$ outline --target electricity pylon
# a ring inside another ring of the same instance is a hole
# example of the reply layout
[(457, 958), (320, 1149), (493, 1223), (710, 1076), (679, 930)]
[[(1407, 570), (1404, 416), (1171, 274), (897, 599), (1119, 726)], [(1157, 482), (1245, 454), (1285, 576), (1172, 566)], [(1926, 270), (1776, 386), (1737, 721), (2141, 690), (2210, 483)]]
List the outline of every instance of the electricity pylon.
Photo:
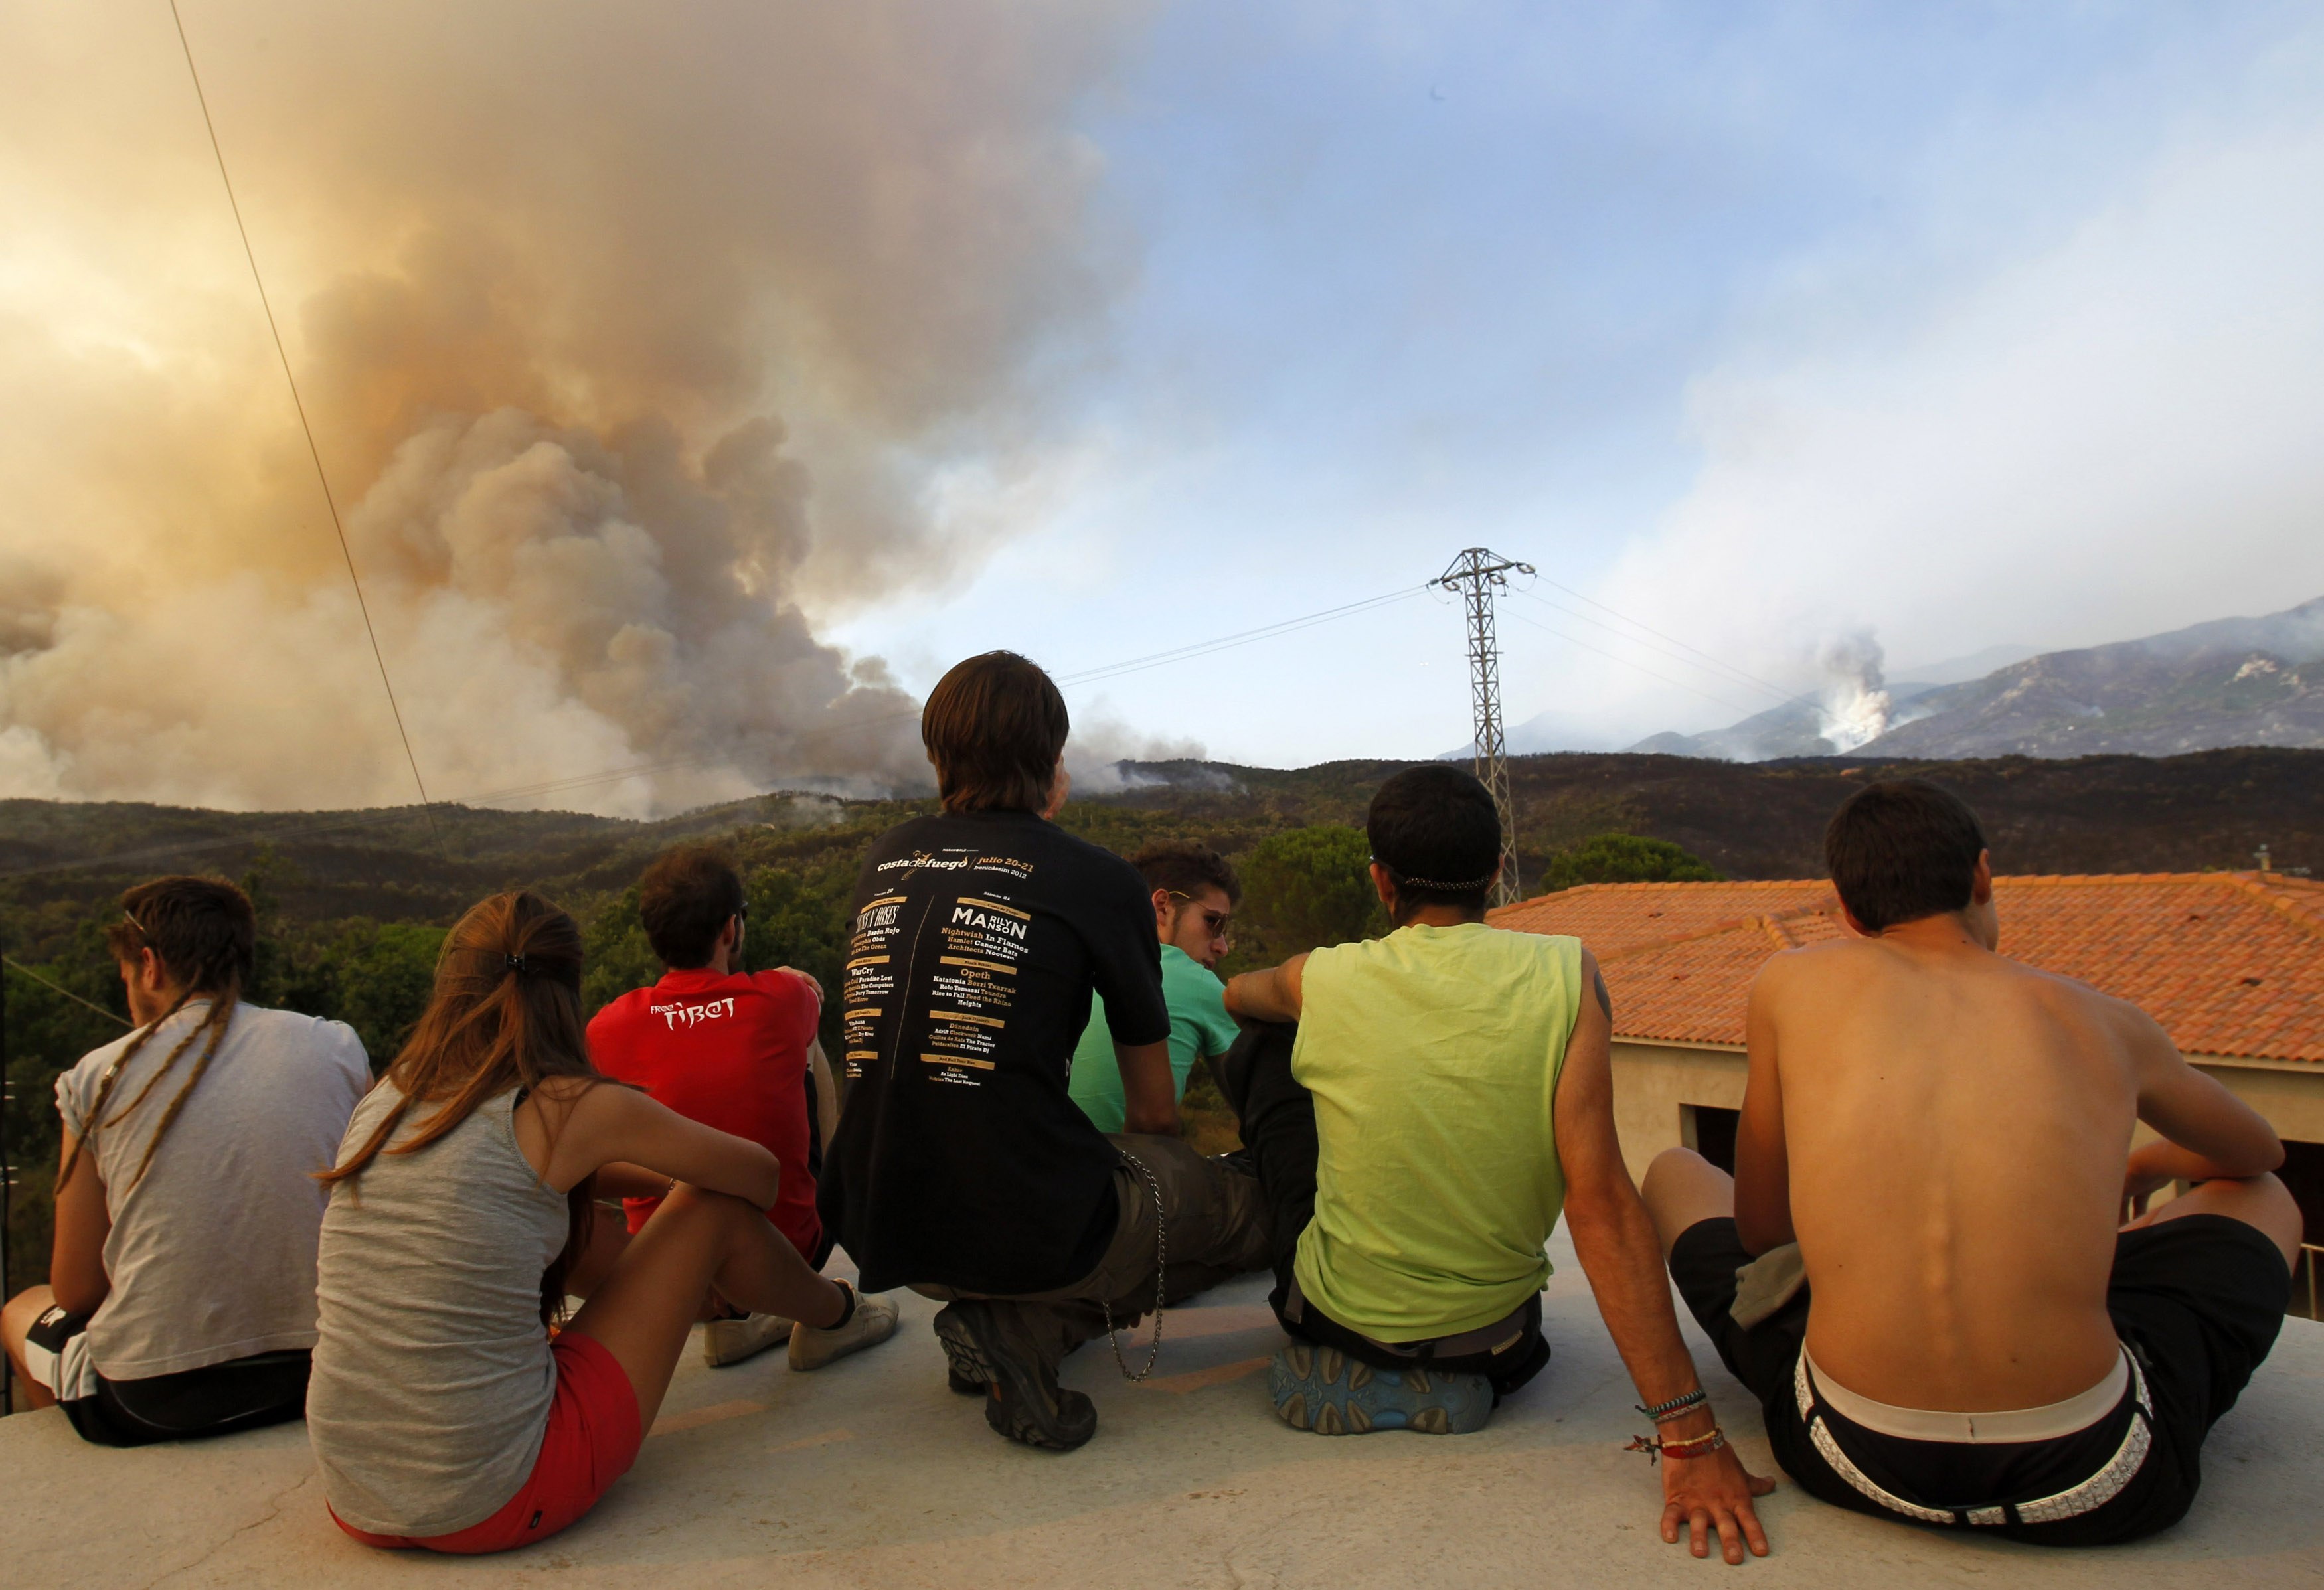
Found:
[(1509, 573), (1536, 574), (1532, 565), (1505, 558), (1483, 547), (1464, 549), (1432, 585), (1462, 593), (1466, 605), (1474, 725), (1473, 771), (1494, 798), (1499, 818), (1503, 866), (1489, 899), (1494, 906), (1523, 898), (1517, 868), (1513, 801), (1508, 779), (1499, 682), (1499, 657), (1495, 624), (1495, 591), (1506, 586)]

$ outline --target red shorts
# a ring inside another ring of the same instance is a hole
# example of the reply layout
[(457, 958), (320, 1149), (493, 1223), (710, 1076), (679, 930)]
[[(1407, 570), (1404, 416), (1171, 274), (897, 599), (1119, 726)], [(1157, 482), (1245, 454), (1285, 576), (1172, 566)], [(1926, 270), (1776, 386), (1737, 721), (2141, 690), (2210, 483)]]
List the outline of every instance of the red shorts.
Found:
[(501, 1510), (477, 1524), (443, 1535), (416, 1538), (370, 1533), (333, 1519), (350, 1536), (366, 1545), (382, 1548), (417, 1548), (450, 1554), (487, 1554), (521, 1547), (554, 1535), (583, 1516), (608, 1487), (632, 1466), (643, 1440), (637, 1400), (629, 1377), (611, 1352), (595, 1339), (567, 1330), (551, 1344), (557, 1374), (552, 1407), (540, 1451), (527, 1481)]

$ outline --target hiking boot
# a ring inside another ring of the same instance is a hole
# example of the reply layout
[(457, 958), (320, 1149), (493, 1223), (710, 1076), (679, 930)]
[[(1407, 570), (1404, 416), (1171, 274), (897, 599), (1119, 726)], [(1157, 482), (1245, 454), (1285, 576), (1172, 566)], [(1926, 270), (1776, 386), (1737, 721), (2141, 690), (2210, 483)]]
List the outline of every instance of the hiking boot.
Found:
[(956, 1389), (972, 1381), (987, 1389), (984, 1409), (988, 1425), (1003, 1436), (1024, 1444), (1060, 1451), (1072, 1450), (1089, 1441), (1097, 1426), (1093, 1403), (1083, 1393), (1061, 1388), (1015, 1308), (980, 1300), (964, 1300), (948, 1304), (936, 1317), (935, 1328), (950, 1365), (950, 1382)]
[(815, 1370), (837, 1359), (888, 1340), (895, 1332), (899, 1316), (897, 1304), (884, 1296), (855, 1294), (852, 1286), (848, 1287), (854, 1302), (848, 1318), (832, 1328), (816, 1328), (801, 1323), (791, 1332), (788, 1360), (792, 1370)]
[(1433, 1434), (1472, 1433), (1485, 1427), (1495, 1403), (1491, 1386), (1483, 1375), (1443, 1373), (1419, 1364), (1399, 1370), (1380, 1369), (1352, 1358), (1336, 1349), (1297, 1344), (1277, 1351), (1269, 1367), (1268, 1388), (1277, 1416), (1294, 1428), (1328, 1435), (1398, 1429)]
[(788, 1339), (793, 1335), (794, 1321), (779, 1315), (754, 1312), (744, 1317), (708, 1321), (704, 1328), (703, 1354), (705, 1363), (713, 1368), (740, 1363)]

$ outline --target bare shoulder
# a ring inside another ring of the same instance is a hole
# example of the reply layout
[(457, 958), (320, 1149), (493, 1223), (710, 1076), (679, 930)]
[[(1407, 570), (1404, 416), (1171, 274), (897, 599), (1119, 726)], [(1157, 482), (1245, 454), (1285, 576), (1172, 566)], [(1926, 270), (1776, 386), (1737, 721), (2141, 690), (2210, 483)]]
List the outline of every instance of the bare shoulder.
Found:
[(621, 1114), (632, 1108), (648, 1095), (628, 1084), (598, 1077), (574, 1075), (559, 1075), (543, 1079), (531, 1091), (544, 1111), (562, 1122), (578, 1114), (591, 1117)]
[(2160, 1024), (2139, 1006), (2068, 975), (2010, 961), (2011, 971), (2032, 987), (2057, 1016), (2102, 1033), (2119, 1045), (2141, 1054), (2176, 1050)]
[(1869, 941), (1850, 938), (1829, 941), (1776, 952), (1764, 962), (1753, 979), (1753, 998), (1781, 998), (1794, 989), (1814, 984), (1831, 977), (1850, 975), (1859, 962), (1877, 951)]

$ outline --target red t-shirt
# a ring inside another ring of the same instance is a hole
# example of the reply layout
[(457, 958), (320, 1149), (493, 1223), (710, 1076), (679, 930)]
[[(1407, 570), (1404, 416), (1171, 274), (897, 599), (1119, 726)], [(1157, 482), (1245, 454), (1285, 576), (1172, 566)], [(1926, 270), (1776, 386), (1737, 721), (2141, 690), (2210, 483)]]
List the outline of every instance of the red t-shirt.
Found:
[[(821, 1002), (805, 976), (782, 970), (729, 975), (702, 968), (670, 970), (653, 987), (632, 990), (604, 1006), (588, 1025), (589, 1051), (596, 1068), (611, 1077), (642, 1086), (656, 1099), (688, 1118), (761, 1144), (776, 1156), (780, 1166), (779, 1196), (768, 1218), (812, 1264), (822, 1236), (815, 1181), (808, 1164), (807, 1049), (816, 1034)], [(659, 1205), (659, 1198), (624, 1199), (629, 1227), (635, 1233)]]

